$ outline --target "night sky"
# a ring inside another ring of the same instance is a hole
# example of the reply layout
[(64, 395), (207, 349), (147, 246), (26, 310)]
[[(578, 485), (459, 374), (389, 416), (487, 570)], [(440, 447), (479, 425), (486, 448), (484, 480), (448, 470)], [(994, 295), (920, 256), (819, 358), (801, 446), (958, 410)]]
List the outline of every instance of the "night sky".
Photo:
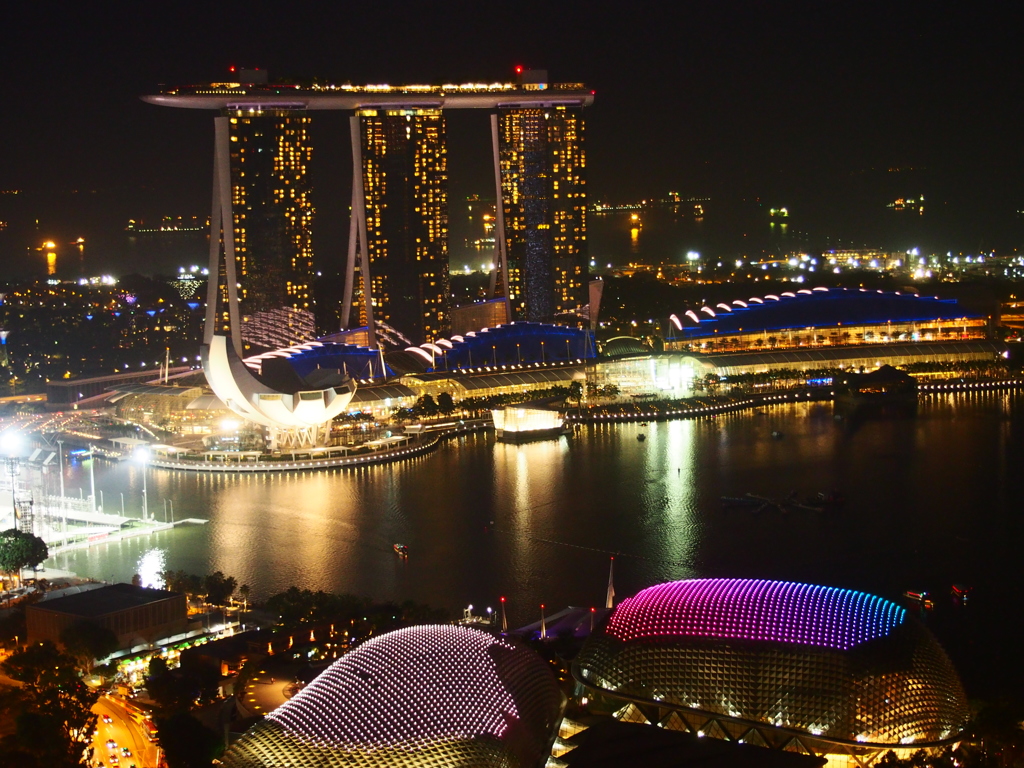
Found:
[[(1021, 52), (1013, 3), (744, 3), (715, 1), (698, 3), (491, 3), (29, 2), (6, 4), (0, 34), (4, 103), (0, 116), (0, 188), (26, 191), (16, 205), (0, 196), (0, 219), (40, 219), (39, 237), (107, 239), (131, 218), (208, 213), (213, 113), (159, 108), (138, 101), (160, 83), (185, 84), (223, 79), (230, 65), (267, 67), (273, 76), (390, 83), (510, 80), (514, 64), (549, 69), (552, 81), (583, 81), (598, 94), (587, 117), (590, 199), (621, 201), (662, 195), (670, 189), (728, 204), (753, 200), (793, 208), (798, 223), (819, 237), (890, 246), (872, 227), (885, 203), (896, 196), (926, 194), (935, 248), (1012, 250), (1022, 245), (1022, 225)], [(346, 118), (315, 115), (316, 255), (325, 261), (343, 250), (350, 179)], [(449, 113), (450, 197), (493, 192), (485, 114)], [(13, 225), (0, 234), (2, 264), (16, 273), (26, 253), (26, 234)]]

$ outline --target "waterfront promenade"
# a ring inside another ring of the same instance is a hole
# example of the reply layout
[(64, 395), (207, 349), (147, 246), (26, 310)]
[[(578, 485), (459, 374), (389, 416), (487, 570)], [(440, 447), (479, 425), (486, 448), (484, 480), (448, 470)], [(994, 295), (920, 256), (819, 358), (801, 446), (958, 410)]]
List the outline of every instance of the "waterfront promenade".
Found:
[[(154, 457), (147, 462), (150, 466), (163, 469), (221, 473), (255, 473), (301, 471), (357, 467), (401, 461), (429, 453), (436, 449), (442, 440), (494, 428), (489, 417), (464, 421), (417, 435), (415, 440), (395, 448), (384, 447), (364, 453), (324, 458), (309, 457), (295, 460), (263, 459), (256, 461), (225, 459), (220, 460)], [(769, 405), (813, 401), (829, 401), (834, 398), (835, 390), (828, 386), (815, 386), (753, 394), (701, 397), (685, 403), (653, 401), (624, 408), (593, 408), (569, 413), (566, 417), (566, 424), (636, 422), (701, 418)], [(994, 381), (949, 381), (919, 384), (918, 396), (965, 391), (989, 391), (1024, 387), (1024, 379), (1007, 379)]]

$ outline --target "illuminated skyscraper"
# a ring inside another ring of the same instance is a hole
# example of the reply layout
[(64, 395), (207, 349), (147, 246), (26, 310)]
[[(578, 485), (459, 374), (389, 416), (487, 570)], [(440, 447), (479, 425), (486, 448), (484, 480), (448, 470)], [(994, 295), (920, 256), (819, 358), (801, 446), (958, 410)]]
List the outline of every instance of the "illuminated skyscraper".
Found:
[(230, 127), (230, 168), (236, 266), (243, 343), (248, 347), (273, 348), (305, 341), (314, 337), (312, 288), (313, 268), (311, 228), (314, 211), (310, 198), (311, 187), (307, 171), (312, 152), (308, 131), (310, 119), (304, 111), (237, 109), (228, 111)]
[(553, 105), (538, 107), (500, 108), (492, 125), (496, 133), (503, 215), (498, 227), (504, 229), (504, 252), (508, 261), (504, 273), (498, 276), (498, 292), (507, 296), (512, 319), (551, 321), (555, 316), (580, 310), (588, 303), (588, 260), (586, 244), (586, 208), (584, 130), (582, 107)]
[[(268, 82), (264, 72), (245, 71), (235, 81), (169, 89), (143, 98), (150, 103), (181, 108), (220, 110), (231, 119), (231, 197), (216, 201), (210, 231), (220, 233), (216, 210), (229, 211), (235, 225), (231, 236), (213, 237), (214, 256), (222, 238), (225, 259), (237, 281), (222, 273), (222, 285), (241, 284), (241, 309), (246, 338), (270, 340), (273, 331), (289, 331), (289, 343), (306, 339), (291, 322), (312, 308), (309, 224), (312, 218), (305, 167), (309, 159), (306, 113), (313, 110), (350, 110), (353, 161), (352, 214), (345, 271), (346, 285), (341, 315), (342, 328), (373, 347), (381, 340), (397, 345), (430, 342), (450, 330), (446, 133), (443, 109), (490, 109), (496, 185), (494, 296), (505, 297), (509, 311), (502, 318), (543, 320), (586, 313), (588, 300), (582, 108), (592, 104), (595, 96), (580, 83), (549, 84), (543, 71), (522, 72), (519, 82), (392, 86), (318, 84), (309, 88)], [(215, 324), (219, 334), (229, 325), (218, 309)], [(277, 318), (274, 307), (289, 308), (288, 323)], [(233, 336), (238, 355), (242, 355), (241, 342)]]
[(440, 109), (402, 109), (398, 110), (360, 110), (352, 123), (359, 142), (356, 161), (361, 166), (363, 200), (354, 202), (356, 218), (363, 213), (366, 219), (359, 223), (357, 234), (364, 241), (369, 260), (372, 318), (367, 318), (364, 280), (355, 280), (360, 324), (390, 327), (415, 344), (432, 341), (447, 333), (450, 327), (450, 300), (447, 237), (448, 227), (446, 134), (444, 117)]

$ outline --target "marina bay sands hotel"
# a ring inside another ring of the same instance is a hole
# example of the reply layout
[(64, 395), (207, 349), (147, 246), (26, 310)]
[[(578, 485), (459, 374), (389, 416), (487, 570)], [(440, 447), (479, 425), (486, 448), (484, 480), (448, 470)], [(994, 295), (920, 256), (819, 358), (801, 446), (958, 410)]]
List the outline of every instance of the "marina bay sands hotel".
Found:
[(592, 104), (594, 94), (579, 83), (549, 83), (546, 71), (518, 70), (516, 83), (387, 86), (316, 85), (305, 87), (270, 83), (262, 70), (234, 72), (230, 82), (170, 89), (142, 99), (158, 106), (215, 110), (214, 190), (211, 229), (211, 287), (207, 310), (208, 327), (231, 335), (238, 356), (314, 339), (312, 282), (315, 275), (311, 235), (314, 214), (308, 170), (312, 152), (309, 133), (310, 115), (317, 110), (345, 110), (350, 116), (353, 167), (352, 208), (345, 275), (346, 287), (340, 325), (367, 346), (421, 344), (452, 334), (451, 290), (449, 286), (446, 109), (489, 109), (496, 197), (495, 266), (491, 281), (491, 300), (479, 310), (480, 327), (517, 319), (540, 321), (586, 316), (589, 301), (583, 108)]

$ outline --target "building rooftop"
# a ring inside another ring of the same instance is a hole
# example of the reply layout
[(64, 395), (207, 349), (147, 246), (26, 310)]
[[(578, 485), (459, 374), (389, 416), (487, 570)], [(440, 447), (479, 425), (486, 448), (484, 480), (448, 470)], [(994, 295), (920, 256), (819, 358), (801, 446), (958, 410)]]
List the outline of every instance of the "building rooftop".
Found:
[(383, 634), (362, 644), (332, 664), (311, 683), (249, 731), (224, 754), (224, 764), (233, 768), (265, 768), (270, 765), (341, 765), (362, 766), (433, 765), (516, 766), (539, 765), (561, 719), (563, 701), (556, 680), (543, 660), (529, 649), (470, 627), (443, 625), (421, 625)]
[(813, 289), (803, 288), (757, 297), (681, 311), (670, 316), (673, 331), (678, 339), (700, 338), (722, 334), (766, 332), (796, 328), (831, 327), (839, 325), (871, 325), (942, 320), (978, 319), (983, 315), (964, 309), (956, 301), (918, 294), (865, 289), (817, 287)]
[(767, 641), (822, 646), (844, 650), (888, 634), (905, 620), (906, 610), (888, 600), (854, 590), (789, 582), (746, 579), (698, 579), (661, 584), (646, 589), (619, 603), (604, 632), (624, 642), (646, 637), (702, 636), (711, 638)]
[(395, 109), (408, 108), (431, 109), (566, 106), (591, 106), (595, 95), (581, 83), (528, 83), (520, 85), (510, 83), (421, 85), (339, 85), (327, 84), (304, 87), (292, 84), (223, 83), (168, 88), (158, 94), (143, 96), (142, 100), (152, 104), (173, 107), (199, 109), (253, 109), (348, 110), (370, 108)]
[(572, 768), (612, 768), (625, 765), (641, 765), (653, 768), (815, 768), (825, 764), (825, 759), (787, 751), (767, 749), (746, 744), (709, 738), (699, 738), (692, 734), (635, 723), (626, 723), (608, 719), (595, 724), (573, 737), (570, 741), (580, 745), (560, 758)]
[(124, 583), (119, 583), (101, 587), (84, 592), (43, 600), (32, 607), (86, 618), (102, 616), (136, 607), (177, 597), (178, 593)]

